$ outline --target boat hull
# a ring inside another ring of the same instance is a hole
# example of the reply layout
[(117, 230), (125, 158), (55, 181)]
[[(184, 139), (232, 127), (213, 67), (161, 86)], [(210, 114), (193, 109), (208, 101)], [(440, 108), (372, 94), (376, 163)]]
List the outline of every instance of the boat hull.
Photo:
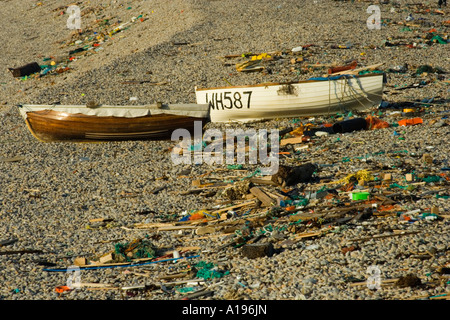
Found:
[(30, 110), (26, 112), (22, 111), (29, 130), (39, 140), (44, 142), (72, 140), (73, 141), (109, 141), (132, 140), (153, 140), (170, 139), (173, 131), (177, 129), (185, 129), (190, 132), (194, 132), (195, 121), (201, 122), (202, 127), (209, 119), (206, 115), (198, 117), (164, 113), (132, 117), (104, 116), (89, 115), (80, 113), (70, 113), (63, 111), (45, 109), (43, 110)]
[(383, 74), (377, 74), (355, 77), (344, 77), (334, 80), (310, 80), (292, 83), (273, 83), (250, 86), (236, 86), (202, 89), (196, 88), (196, 102), (210, 105), (210, 117), (212, 122), (242, 121), (242, 122), (266, 119), (300, 117), (309, 116), (330, 115), (349, 110), (366, 110), (381, 103), (383, 84)]

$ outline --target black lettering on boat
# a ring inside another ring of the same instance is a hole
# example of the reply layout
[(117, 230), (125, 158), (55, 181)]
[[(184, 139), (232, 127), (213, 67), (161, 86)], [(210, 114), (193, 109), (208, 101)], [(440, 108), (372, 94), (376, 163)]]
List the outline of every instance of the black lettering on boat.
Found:
[(208, 93), (206, 93), (206, 103), (209, 104), (209, 108), (213, 110), (215, 110), (214, 97), (214, 93), (212, 93), (212, 100), (209, 100), (208, 97)]
[(233, 107), (233, 101), (230, 96), (232, 92), (224, 92), (224, 100), (228, 100), (229, 102), (229, 106), (226, 104), (224, 104), (224, 107), (228, 109), (232, 109)]
[(241, 109), (243, 107), (241, 94), (239, 92), (235, 92), (233, 96), (234, 100), (234, 107), (238, 109)]
[(220, 99), (218, 99), (219, 95), (219, 93), (216, 93), (215, 100), (215, 104), (218, 110), (219, 108), (219, 104), (220, 104), (223, 111), (224, 108), (222, 94), (221, 92), (220, 95)]
[(249, 110), (250, 106), (250, 103), (251, 99), (252, 91), (247, 91), (243, 92), (244, 95), (248, 95), (247, 103), (247, 107)]

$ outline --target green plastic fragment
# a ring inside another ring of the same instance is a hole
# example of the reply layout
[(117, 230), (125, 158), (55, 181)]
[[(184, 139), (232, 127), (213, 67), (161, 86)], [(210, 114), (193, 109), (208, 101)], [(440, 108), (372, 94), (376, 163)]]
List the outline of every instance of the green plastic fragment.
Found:
[(403, 186), (396, 184), (398, 183), (394, 183), (390, 185), (389, 184), (389, 188), (396, 188), (407, 189), (407, 186)]
[(441, 44), (447, 44), (447, 43), (441, 36), (437, 35), (436, 35), (430, 40), (432, 41), (436, 40)]
[(257, 168), (253, 173), (243, 178), (240, 179), (243, 180), (248, 178), (251, 178), (258, 174), (262, 173), (261, 172), (260, 168)]
[(195, 291), (197, 289), (194, 287), (182, 287), (180, 288), (176, 288), (176, 292), (177, 291), (181, 293), (187, 293)]
[(196, 275), (197, 277), (205, 279), (220, 278), (224, 276), (229, 274), (229, 271), (222, 272), (222, 271), (215, 270), (215, 265), (212, 263), (208, 263), (204, 261), (201, 261), (194, 266), (198, 270)]
[(437, 176), (430, 176), (420, 179), (425, 182), (431, 183), (432, 182), (439, 182), (441, 179), (441, 177)]
[(236, 165), (229, 165), (228, 164), (227, 169), (236, 169), (238, 170), (243, 169), (243, 165), (242, 164), (238, 164)]

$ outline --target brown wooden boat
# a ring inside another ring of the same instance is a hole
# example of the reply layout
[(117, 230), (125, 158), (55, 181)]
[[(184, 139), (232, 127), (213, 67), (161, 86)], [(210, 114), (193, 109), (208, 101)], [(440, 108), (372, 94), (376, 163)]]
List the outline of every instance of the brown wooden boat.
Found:
[(19, 105), (19, 110), (33, 136), (42, 142), (61, 141), (67, 140), (78, 141), (137, 140), (149, 140), (170, 139), (172, 132), (177, 129), (186, 129), (193, 133), (195, 121), (201, 121), (202, 127), (209, 119), (209, 106), (205, 104), (179, 104), (171, 105), (158, 103), (154, 105), (126, 106), (115, 106), (103, 105), (96, 107), (88, 107), (84, 105)]

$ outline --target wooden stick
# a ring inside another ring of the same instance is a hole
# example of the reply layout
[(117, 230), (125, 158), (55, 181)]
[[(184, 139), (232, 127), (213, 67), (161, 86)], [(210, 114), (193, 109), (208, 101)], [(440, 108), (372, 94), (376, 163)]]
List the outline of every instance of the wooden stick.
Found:
[(143, 228), (145, 229), (158, 228), (172, 226), (176, 225), (173, 223), (149, 223), (145, 224), (143, 223), (139, 223), (134, 225), (135, 228)]
[(163, 282), (160, 284), (167, 285), (176, 285), (190, 283), (190, 282), (197, 283), (203, 283), (206, 281), (202, 279), (190, 279), (188, 280), (182, 280), (171, 282)]
[(346, 74), (356, 74), (360, 71), (362, 71), (370, 69), (374, 69), (383, 65), (385, 63), (380, 63), (372, 65), (365, 67), (359, 68), (351, 70), (344, 71), (338, 72), (331, 74), (330, 75), (330, 76)]
[(312, 232), (297, 234), (295, 237), (296, 240), (299, 239), (313, 237), (322, 235), (323, 232), (322, 231), (318, 231), (316, 232)]
[(262, 184), (266, 185), (279, 186), (277, 185), (279, 184), (272, 180), (272, 176), (267, 176), (269, 177), (259, 178), (250, 178), (249, 181), (255, 184)]
[[(398, 277), (397, 279), (391, 279), (383, 280), (381, 281), (381, 285), (391, 285), (398, 281)], [(361, 286), (365, 286), (367, 285), (367, 281), (363, 281), (365, 282), (361, 282), (351, 283), (348, 285), (351, 287)]]
[(236, 205), (220, 209), (212, 212), (213, 215), (219, 213), (234, 209), (242, 207), (249, 205), (255, 204), (255, 200), (251, 200), (251, 201), (246, 202)]
[(74, 283), (71, 285), (75, 288), (89, 287), (94, 288), (116, 288), (111, 284), (93, 283)]
[(160, 227), (156, 230), (159, 231), (171, 231), (182, 230), (191, 229), (195, 229), (198, 227), (189, 225), (190, 226), (170, 226)]

